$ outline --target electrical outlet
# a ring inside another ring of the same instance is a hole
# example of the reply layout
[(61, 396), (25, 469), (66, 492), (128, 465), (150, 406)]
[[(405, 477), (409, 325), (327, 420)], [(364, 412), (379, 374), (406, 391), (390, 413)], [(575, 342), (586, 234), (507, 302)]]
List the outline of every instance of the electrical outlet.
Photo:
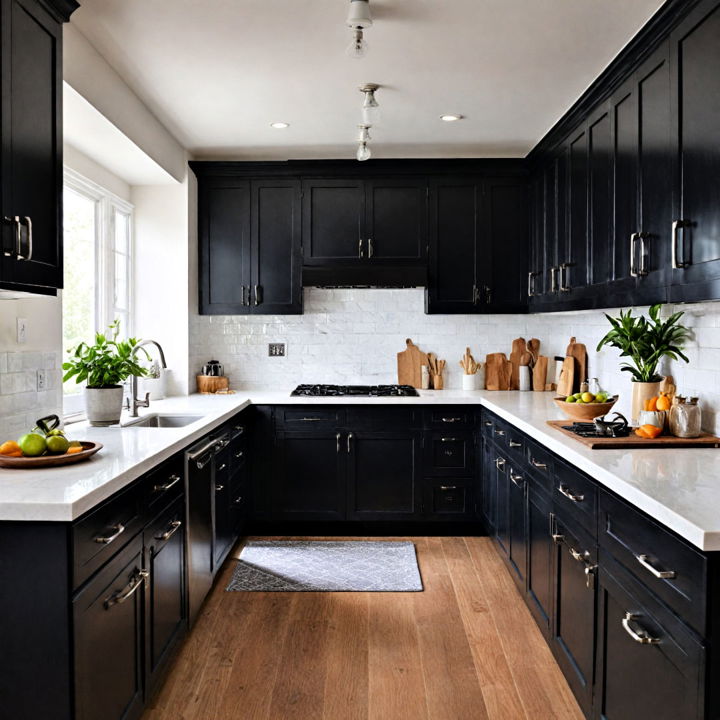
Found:
[(47, 378), (45, 370), (37, 370), (36, 379), (36, 385), (37, 391), (43, 391), (47, 389)]
[(27, 342), (27, 319), (23, 318), (17, 318), (17, 344), (23, 344)]
[(270, 343), (268, 347), (269, 347), (269, 353), (268, 353), (270, 357), (285, 357), (285, 343)]

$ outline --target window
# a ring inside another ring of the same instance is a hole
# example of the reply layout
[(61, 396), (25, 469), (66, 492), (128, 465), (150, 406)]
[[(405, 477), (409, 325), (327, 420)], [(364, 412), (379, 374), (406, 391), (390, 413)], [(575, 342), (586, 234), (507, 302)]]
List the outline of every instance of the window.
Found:
[[(64, 289), (62, 294), (63, 308), (63, 356), (79, 342), (92, 340), (96, 331), (104, 330), (110, 322), (118, 317), (123, 338), (131, 334), (132, 240), (132, 205), (66, 167), (64, 175)], [(72, 380), (64, 384), (64, 411), (66, 415), (81, 411), (82, 407), (81, 387)]]

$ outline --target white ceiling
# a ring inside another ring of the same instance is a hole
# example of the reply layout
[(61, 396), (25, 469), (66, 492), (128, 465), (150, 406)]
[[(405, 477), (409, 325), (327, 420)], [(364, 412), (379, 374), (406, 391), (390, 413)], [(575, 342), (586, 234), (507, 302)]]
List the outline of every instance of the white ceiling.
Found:
[[(72, 21), (182, 144), (198, 158), (279, 159), (353, 157), (362, 97), (356, 86), (367, 81), (383, 85), (377, 95), (383, 120), (372, 132), (374, 157), (460, 157), (525, 156), (660, 6), (659, 0), (370, 0), (374, 24), (366, 33), (370, 53), (359, 62), (343, 54), (351, 36), (344, 24), (349, 0), (83, 0)], [(464, 121), (447, 124), (438, 120), (442, 113), (462, 113)], [(269, 124), (281, 120), (291, 123), (289, 130), (273, 130)]]

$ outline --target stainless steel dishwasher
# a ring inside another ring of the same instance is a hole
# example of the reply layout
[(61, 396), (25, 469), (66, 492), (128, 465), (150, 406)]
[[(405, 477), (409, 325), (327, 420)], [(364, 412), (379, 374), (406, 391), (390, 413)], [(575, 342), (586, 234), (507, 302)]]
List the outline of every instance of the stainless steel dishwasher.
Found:
[(203, 601), (212, 586), (214, 573), (213, 554), (214, 533), (215, 461), (216, 455), (229, 443), (229, 433), (224, 433), (204, 439), (187, 450), (185, 454), (185, 474), (187, 513), (186, 554), (188, 566), (188, 616), (190, 628), (193, 625)]

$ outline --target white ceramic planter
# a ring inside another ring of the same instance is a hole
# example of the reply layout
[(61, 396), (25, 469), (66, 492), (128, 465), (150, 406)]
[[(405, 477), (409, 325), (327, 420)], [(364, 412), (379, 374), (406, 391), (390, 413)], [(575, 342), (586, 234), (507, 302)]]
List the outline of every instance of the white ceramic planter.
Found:
[(478, 384), (478, 374), (473, 374), (469, 375), (464, 373), (462, 376), (462, 390), (473, 391), (479, 389)]
[(114, 386), (106, 388), (90, 388), (86, 387), (84, 391), (86, 414), (89, 423), (94, 426), (107, 426), (119, 423), (122, 410), (123, 390), (123, 386)]
[(643, 410), (646, 401), (654, 396), (658, 395), (661, 382), (631, 382), (632, 392), (631, 419), (632, 423), (636, 424), (640, 418), (640, 414)]

